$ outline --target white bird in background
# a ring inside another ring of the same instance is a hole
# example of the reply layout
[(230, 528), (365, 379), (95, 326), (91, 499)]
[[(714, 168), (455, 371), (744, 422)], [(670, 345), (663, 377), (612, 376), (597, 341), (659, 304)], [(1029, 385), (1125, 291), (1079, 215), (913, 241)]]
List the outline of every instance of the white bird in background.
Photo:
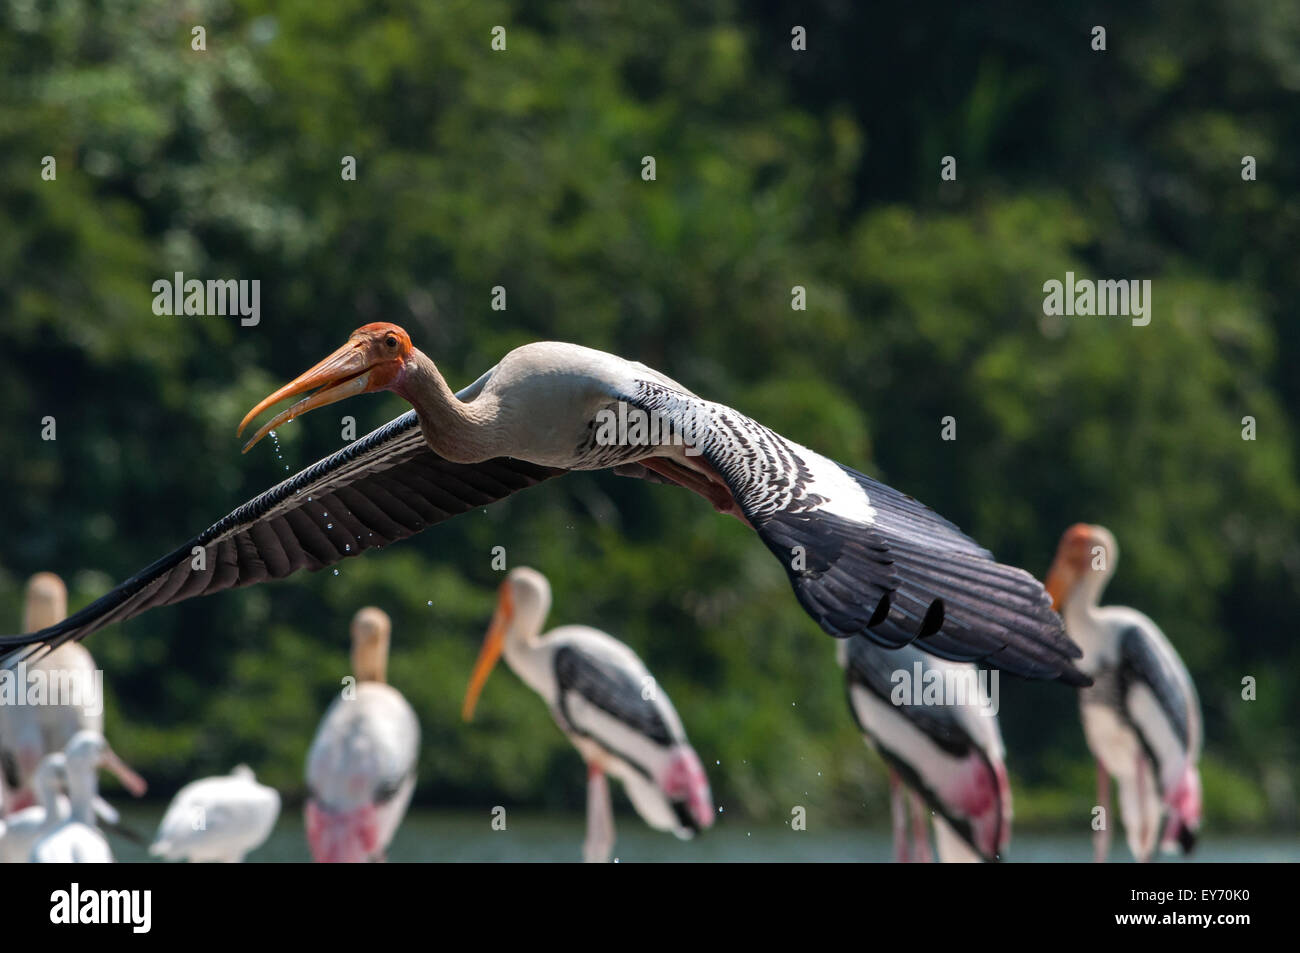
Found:
[[(1198, 696), (1186, 666), (1158, 626), (1143, 613), (1121, 606), (1099, 607), (1099, 600), (1119, 558), (1115, 537), (1102, 526), (1077, 524), (1064, 532), (1045, 585), (1064, 618), (1068, 633), (1085, 652), (1078, 666), (1095, 680), (1092, 687), (1080, 690), (1081, 715), (1087, 743), (1097, 761), (1099, 805), (1105, 810), (1105, 824), (1095, 833), (1095, 860), (1104, 861), (1109, 851), (1111, 776), (1118, 782), (1121, 815), (1129, 848), (1140, 863), (1151, 859), (1158, 836), (1165, 851), (1192, 850), (1201, 821), (1201, 788), (1198, 765), (1202, 741), (1202, 721)], [(1163, 835), (1159, 834), (1162, 816), (1166, 819)]]
[(280, 797), (277, 791), (256, 781), (253, 770), (245, 765), (239, 765), (227, 776), (209, 777), (189, 783), (176, 794), (159, 826), (150, 854), (169, 860), (210, 861), (234, 863), (242, 862), (245, 855), (263, 844), (273, 829), (280, 812)]
[(471, 719), (479, 695), (495, 663), (502, 653), (511, 669), (547, 702), (554, 719), (588, 764), (588, 828), (583, 852), (586, 862), (608, 862), (614, 846), (614, 822), (606, 774), (621, 779), (633, 805), (648, 825), (686, 839), (713, 824), (714, 812), (708, 780), (670, 700), (632, 650), (606, 633), (584, 626), (564, 626), (540, 635), (552, 601), (549, 583), (541, 573), (523, 566), (510, 572), (500, 587), (498, 605), (468, 686), (462, 714)]
[(34, 844), (67, 817), (69, 810), (68, 800), (61, 790), (65, 771), (65, 754), (60, 751), (45, 756), (36, 770), (33, 782), (37, 803), (12, 814), (6, 821), (6, 832), (0, 840), (0, 863), (28, 863)]
[[(925, 813), (932, 812), (935, 837), (941, 862), (970, 862), (1001, 860), (1010, 838), (1012, 799), (1005, 768), (1005, 752), (994, 710), (988, 706), (976, 666), (931, 657), (914, 646), (885, 649), (859, 636), (838, 642), (837, 657), (846, 674), (849, 708), (866, 741), (889, 766), (895, 851), (898, 861), (930, 861)], [(954, 682), (954, 704), (915, 704), (910, 685)], [(908, 844), (908, 800), (912, 803), (911, 848)]]
[[(74, 735), (82, 729), (104, 734), (102, 686), (91, 654), (79, 643), (67, 642), (37, 660), (26, 662), (27, 683), (41, 676), (52, 694), (61, 685), (76, 693), (79, 699), (49, 697), (47, 704), (0, 705), (0, 757), (7, 775), (5, 812), (15, 812), (33, 803), (32, 780), (38, 765), (48, 753), (63, 751)], [(27, 628), (42, 628), (61, 622), (67, 615), (67, 589), (59, 577), (51, 573), (37, 573), (28, 581), (23, 624)], [(106, 765), (132, 795), (140, 797), (147, 788), (146, 782), (107, 746), (104, 755)]]
[(66, 747), (64, 767), (70, 808), (69, 814), (40, 838), (32, 848), (31, 861), (37, 863), (113, 863), (113, 856), (107, 840), (95, 825), (94, 804), (97, 794), (97, 771), (105, 762), (106, 744), (102, 736), (92, 731), (84, 730), (75, 734)]
[(383, 611), (369, 606), (359, 611), (352, 621), (352, 667), (355, 680), (327, 710), (308, 755), (306, 821), (307, 836), (313, 857), (319, 862), (358, 862), (381, 860), (405, 814), (415, 786), (420, 733), (416, 715), (401, 693), (386, 683), (391, 621)]

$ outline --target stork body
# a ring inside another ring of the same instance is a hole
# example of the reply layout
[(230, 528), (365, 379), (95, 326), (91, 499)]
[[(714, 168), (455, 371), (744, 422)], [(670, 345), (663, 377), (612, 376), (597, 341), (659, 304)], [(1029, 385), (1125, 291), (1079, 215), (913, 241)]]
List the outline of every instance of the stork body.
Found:
[(240, 764), (227, 776), (211, 777), (191, 782), (176, 794), (161, 823), (149, 853), (162, 859), (238, 863), (250, 852), (263, 844), (273, 829), (280, 812), (280, 796), (274, 789), (258, 783), (251, 768)]
[(97, 796), (97, 772), (108, 750), (102, 735), (84, 729), (74, 735), (67, 745), (64, 764), (69, 802), (69, 813), (38, 839), (32, 849), (30, 857), (33, 863), (112, 863), (114, 858), (107, 841), (96, 825), (94, 804)]
[(1105, 824), (1095, 833), (1095, 860), (1104, 861), (1109, 853), (1111, 778), (1116, 781), (1126, 838), (1135, 860), (1148, 861), (1158, 842), (1167, 850), (1192, 850), (1201, 821), (1201, 788), (1198, 765), (1202, 742), (1202, 722), (1198, 694), (1182, 660), (1158, 626), (1142, 613), (1128, 607), (1098, 605), (1118, 558), (1118, 547), (1113, 535), (1103, 527), (1078, 524), (1064, 534), (1046, 584), (1063, 614), (1068, 632), (1084, 651), (1080, 666), (1095, 682), (1080, 692), (1081, 716), (1087, 743), (1097, 762), (1099, 803), (1105, 812)]
[[(889, 767), (896, 857), (901, 861), (931, 859), (924, 815), (932, 814), (939, 859), (948, 863), (1001, 860), (1009, 840), (1013, 804), (1005, 767), (1005, 753), (994, 710), (984, 696), (976, 666), (934, 658), (912, 646), (889, 650), (857, 636), (837, 644), (839, 662), (845, 670), (849, 707), (868, 745), (878, 752)], [(929, 704), (931, 682), (939, 687), (939, 700)], [(926, 687), (924, 693), (912, 691), (912, 683), (919, 678)]]
[(70, 809), (67, 797), (62, 793), (66, 760), (62, 750), (44, 756), (33, 779), (36, 803), (11, 814), (5, 822), (6, 830), (0, 841), (0, 863), (25, 863), (29, 861), (33, 845), (67, 818)]
[(587, 862), (608, 862), (614, 846), (614, 826), (607, 775), (621, 780), (636, 811), (650, 827), (687, 839), (712, 825), (715, 816), (707, 777), (668, 696), (629, 647), (605, 633), (586, 626), (565, 626), (540, 634), (551, 604), (550, 585), (542, 574), (523, 566), (511, 571), (501, 587), (497, 610), (467, 691), (463, 715), (469, 718), (495, 661), (503, 655), (509, 667), (546, 702), (556, 722), (586, 762), (588, 779), (587, 834), (582, 855)]
[(391, 625), (386, 614), (372, 607), (359, 611), (352, 623), (352, 664), (356, 685), (347, 687), (326, 712), (309, 752), (307, 764), (309, 799), (305, 807), (307, 835), (312, 854), (317, 862), (359, 862), (381, 860), (407, 810), (415, 785), (420, 733), (416, 715), (401, 693), (385, 682)]
[[(67, 642), (40, 658), (26, 662), (23, 672), (29, 683), (39, 678), (48, 687), (45, 704), (0, 705), (0, 760), (6, 775), (4, 788), (7, 812), (19, 811), (33, 803), (33, 778), (38, 765), (47, 754), (62, 751), (76, 733), (86, 729), (102, 736), (104, 728), (102, 682), (89, 651), (79, 643)], [(52, 573), (37, 573), (28, 582), (25, 600), (24, 627), (32, 631), (59, 624), (67, 615), (67, 591), (61, 579)], [(145, 781), (109, 748), (105, 752), (106, 764), (132, 794), (140, 797), (147, 788)]]
[[(283, 421), (350, 396), (387, 388), (406, 398), (415, 410), (255, 499), (63, 624), (0, 641), (20, 654), (34, 643), (80, 638), (105, 624), (196, 595), (318, 568), (406, 536), (570, 470), (613, 468), (617, 474), (686, 487), (752, 527), (785, 568), (801, 605), (827, 633), (841, 637), (859, 633), (892, 648), (919, 639), (930, 653), (959, 660), (979, 660), (1030, 677), (1086, 682), (1070, 662), (1078, 650), (1067, 640), (1040, 584), (1024, 571), (997, 563), (987, 551), (914, 499), (780, 436), (729, 407), (702, 399), (671, 379), (640, 364), (569, 343), (543, 342), (517, 348), (463, 391), (453, 393), (432, 361), (397, 326), (382, 322), (358, 329), (344, 347), (257, 405), (244, 422), (283, 399), (318, 389), (261, 427), (250, 445)], [(208, 550), (207, 570), (195, 571), (191, 565), (195, 545)]]

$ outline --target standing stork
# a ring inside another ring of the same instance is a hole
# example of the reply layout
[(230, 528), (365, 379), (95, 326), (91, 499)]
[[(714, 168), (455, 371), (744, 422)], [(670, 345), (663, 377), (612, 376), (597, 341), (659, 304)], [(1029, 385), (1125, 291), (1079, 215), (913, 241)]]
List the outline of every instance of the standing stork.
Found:
[(497, 607), (469, 682), (462, 713), (467, 722), (472, 716), (480, 693), (497, 660), (503, 655), (511, 669), (546, 701), (555, 720), (586, 762), (588, 782), (587, 832), (582, 855), (587, 862), (606, 862), (611, 858), (615, 838), (612, 807), (606, 774), (621, 779), (635, 809), (650, 827), (687, 839), (713, 824), (713, 805), (707, 777), (670, 700), (630, 648), (602, 631), (583, 626), (565, 626), (540, 634), (552, 601), (548, 579), (529, 567), (512, 569), (500, 587)]
[(305, 809), (307, 835), (313, 858), (319, 862), (360, 862), (381, 860), (405, 814), (415, 786), (420, 733), (417, 716), (401, 693), (386, 682), (391, 623), (385, 612), (369, 606), (356, 613), (351, 626), (351, 661), (355, 685), (349, 685), (327, 710), (310, 749), (307, 762), (308, 799)]
[(107, 840), (95, 824), (94, 802), (97, 796), (97, 771), (105, 762), (105, 754), (109, 750), (102, 736), (91, 730), (83, 730), (75, 734), (66, 747), (64, 764), (70, 809), (68, 814), (36, 842), (31, 851), (31, 861), (35, 863), (111, 863), (114, 859)]
[(196, 862), (211, 861), (234, 863), (242, 862), (246, 854), (263, 844), (273, 829), (280, 812), (280, 796), (276, 790), (257, 782), (253, 771), (246, 765), (239, 765), (227, 776), (209, 777), (189, 783), (177, 793), (159, 826), (150, 854), (165, 859)]
[[(63, 644), (40, 658), (28, 662), (25, 668), (28, 681), (38, 677), (46, 682), (48, 694), (44, 704), (0, 705), (0, 756), (6, 775), (5, 793), (9, 811), (20, 810), (33, 802), (32, 779), (45, 754), (63, 750), (78, 731), (86, 730), (103, 735), (104, 719), (99, 677), (93, 659), (85, 647), (75, 642)], [(31, 576), (25, 593), (24, 626), (30, 630), (47, 628), (63, 621), (67, 615), (67, 590), (62, 580), (54, 573), (42, 572)], [(104, 763), (132, 795), (138, 797), (146, 793), (147, 783), (105, 744)], [(69, 697), (52, 697), (63, 690)]]
[[(259, 428), (246, 450), (274, 428), (306, 412), (367, 391), (391, 390), (413, 404), (410, 412), (256, 498), (61, 624), (0, 640), (11, 656), (26, 654), (38, 642), (63, 643), (158, 605), (325, 566), (401, 538), (570, 470), (614, 469), (617, 474), (687, 487), (752, 528), (783, 565), (802, 607), (831, 636), (862, 634), (890, 648), (919, 640), (930, 653), (957, 660), (979, 660), (1023, 676), (1087, 683), (1070, 661), (1078, 656), (1040, 584), (1025, 571), (997, 563), (989, 552), (916, 500), (779, 435), (731, 408), (700, 398), (681, 385), (644, 365), (570, 343), (540, 342), (515, 349), (468, 387), (454, 394), (433, 362), (394, 324), (379, 321), (356, 330), (342, 348), (253, 407), (239, 429), (279, 401), (315, 390)], [(206, 549), (205, 569), (193, 569), (195, 547)]]
[[(898, 861), (928, 861), (930, 857), (924, 812), (932, 812), (939, 858), (946, 863), (1001, 860), (1010, 838), (1012, 800), (1005, 767), (1004, 750), (995, 712), (981, 693), (977, 668), (969, 663), (955, 663), (929, 656), (915, 647), (888, 650), (857, 636), (837, 644), (838, 661), (845, 670), (849, 708), (868, 745), (878, 752), (889, 768), (895, 853)], [(916, 704), (908, 688), (918, 678), (926, 685), (931, 678), (947, 692), (950, 683), (957, 694), (952, 703)], [(908, 801), (912, 808), (910, 850), (908, 844)]]
[[(1184, 663), (1158, 626), (1143, 613), (1121, 606), (1099, 607), (1099, 599), (1114, 570), (1119, 553), (1114, 536), (1102, 526), (1077, 524), (1064, 532), (1046, 586), (1062, 612), (1069, 635), (1084, 649), (1080, 667), (1094, 679), (1093, 686), (1080, 691), (1081, 715), (1087, 743), (1097, 762), (1099, 804), (1105, 809), (1105, 822), (1094, 838), (1095, 860), (1104, 861), (1109, 851), (1111, 776), (1118, 782), (1121, 815), (1129, 848), (1140, 863), (1150, 859), (1158, 837), (1167, 852), (1179, 845), (1185, 854), (1193, 848), (1201, 818), (1201, 789), (1198, 765), (1202, 741), (1201, 710), (1196, 690)], [(1166, 819), (1163, 835), (1159, 834), (1162, 816)]]

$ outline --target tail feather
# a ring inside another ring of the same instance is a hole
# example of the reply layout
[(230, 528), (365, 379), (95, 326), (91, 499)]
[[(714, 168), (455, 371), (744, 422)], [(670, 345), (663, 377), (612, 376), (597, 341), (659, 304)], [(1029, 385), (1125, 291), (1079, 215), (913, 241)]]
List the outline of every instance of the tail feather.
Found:
[(709, 782), (697, 754), (689, 745), (680, 745), (673, 750), (668, 766), (660, 782), (661, 787), (685, 826), (698, 830), (708, 829), (714, 823), (714, 809)]

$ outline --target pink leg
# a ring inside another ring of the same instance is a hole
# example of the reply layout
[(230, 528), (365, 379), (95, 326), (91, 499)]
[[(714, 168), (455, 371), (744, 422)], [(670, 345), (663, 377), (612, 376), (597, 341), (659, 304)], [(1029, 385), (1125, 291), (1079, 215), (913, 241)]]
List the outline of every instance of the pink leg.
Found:
[(911, 796), (913, 811), (913, 859), (920, 863), (929, 863), (933, 861), (931, 851), (927, 821), (928, 811), (919, 795), (912, 792)]
[(583, 849), (584, 863), (608, 863), (614, 847), (614, 826), (611, 800), (606, 777), (601, 768), (594, 764), (588, 764), (588, 776), (587, 833)]
[[(1147, 821), (1145, 814), (1145, 797), (1147, 781), (1145, 759), (1140, 752), (1136, 757), (1137, 786), (1139, 810), (1139, 844), (1146, 845), (1148, 836)], [(1149, 862), (1149, 856), (1134, 858), (1139, 862)]]
[(1093, 838), (1094, 854), (1094, 863), (1104, 863), (1108, 856), (1111, 840), (1111, 780), (1108, 772), (1101, 762), (1097, 759), (1097, 801), (1102, 810), (1103, 827), (1094, 832)]
[(891, 803), (891, 815), (895, 854), (896, 861), (900, 863), (906, 863), (910, 861), (910, 853), (907, 841), (908, 837), (906, 810), (906, 794), (903, 788), (901, 780), (893, 769), (889, 771)]

